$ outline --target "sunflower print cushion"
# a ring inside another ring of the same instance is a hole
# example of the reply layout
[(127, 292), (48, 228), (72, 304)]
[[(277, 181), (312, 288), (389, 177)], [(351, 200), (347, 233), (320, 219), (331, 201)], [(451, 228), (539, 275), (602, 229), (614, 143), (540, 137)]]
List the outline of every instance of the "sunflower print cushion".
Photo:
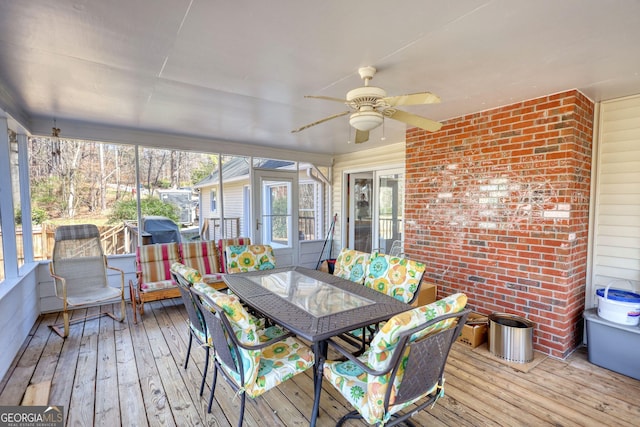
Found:
[[(314, 357), (311, 349), (293, 337), (275, 343), (260, 350), (252, 350), (240, 349), (244, 371), (245, 383), (241, 385), (246, 393), (251, 397), (256, 397), (273, 387), (290, 378), (295, 374), (303, 372), (314, 365)], [(224, 310), (240, 342), (251, 345), (262, 343), (281, 336), (285, 333), (281, 328), (275, 326), (264, 329), (257, 329), (254, 318), (248, 314), (236, 296), (219, 292), (203, 283), (197, 283), (194, 287), (211, 297), (214, 303)], [(240, 385), (240, 376), (230, 367), (223, 364), (222, 368)]]
[(274, 269), (276, 265), (275, 258), (271, 245), (230, 245), (225, 248), (226, 254), (227, 272), (231, 274), (236, 273), (253, 271)]
[(364, 283), (368, 287), (407, 303), (411, 302), (415, 296), (426, 267), (424, 263), (374, 252), (371, 256), (367, 265), (366, 273)]
[(189, 283), (193, 285), (193, 284), (202, 280), (202, 278), (198, 270), (195, 269), (178, 262), (174, 262), (171, 266), (171, 271), (185, 278)]
[(367, 253), (347, 248), (343, 248), (339, 254), (335, 264), (334, 275), (361, 284), (364, 282), (365, 274), (365, 266), (370, 255)]
[[(433, 389), (418, 398), (400, 405), (393, 405), (395, 393), (392, 391), (389, 412), (385, 414), (382, 404), (389, 382), (389, 375), (381, 376), (369, 375), (354, 363), (350, 361), (326, 361), (323, 370), (324, 375), (359, 412), (369, 424), (385, 423), (390, 419), (391, 415), (405, 408), (430, 393)], [(464, 309), (467, 299), (465, 294), (455, 294), (430, 304), (408, 311), (395, 316), (388, 321), (374, 337), (369, 348), (358, 358), (362, 363), (376, 370), (381, 370), (387, 367), (399, 338), (400, 333), (433, 319), (443, 314), (458, 312)], [(451, 325), (454, 320), (443, 320), (413, 336), (413, 340)], [(393, 385), (395, 391), (401, 383), (406, 362), (406, 356), (400, 364), (398, 375)]]

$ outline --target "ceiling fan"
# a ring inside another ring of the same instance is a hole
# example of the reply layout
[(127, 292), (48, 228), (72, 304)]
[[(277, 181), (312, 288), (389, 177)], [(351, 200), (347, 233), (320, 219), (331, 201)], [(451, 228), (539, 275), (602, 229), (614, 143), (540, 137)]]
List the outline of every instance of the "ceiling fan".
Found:
[(376, 72), (375, 68), (371, 66), (359, 68), (360, 77), (364, 80), (364, 86), (352, 90), (347, 93), (345, 99), (323, 96), (305, 96), (305, 98), (312, 98), (321, 99), (343, 103), (351, 109), (308, 124), (292, 131), (293, 134), (327, 121), (350, 114), (349, 124), (356, 129), (355, 143), (361, 143), (369, 140), (369, 131), (381, 125), (385, 117), (400, 121), (416, 127), (430, 131), (437, 131), (441, 128), (442, 124), (438, 122), (397, 109), (395, 106), (428, 104), (440, 102), (440, 97), (429, 92), (425, 92), (396, 96), (387, 97), (386, 91), (381, 88), (368, 85)]

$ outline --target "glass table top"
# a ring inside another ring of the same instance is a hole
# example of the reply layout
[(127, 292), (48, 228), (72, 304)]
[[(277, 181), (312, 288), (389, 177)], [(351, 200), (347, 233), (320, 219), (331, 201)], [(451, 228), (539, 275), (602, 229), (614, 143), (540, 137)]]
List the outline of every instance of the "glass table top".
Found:
[(271, 292), (315, 316), (323, 316), (373, 304), (373, 301), (317, 279), (305, 275), (297, 271), (284, 271), (262, 276), (250, 277), (248, 279), (267, 289)]

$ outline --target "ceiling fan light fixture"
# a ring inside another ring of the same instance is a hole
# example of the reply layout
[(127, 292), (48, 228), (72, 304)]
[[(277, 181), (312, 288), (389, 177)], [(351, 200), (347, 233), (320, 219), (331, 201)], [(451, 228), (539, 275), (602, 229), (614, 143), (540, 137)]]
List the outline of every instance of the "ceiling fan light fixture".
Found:
[(356, 129), (362, 131), (369, 131), (379, 126), (383, 123), (383, 116), (380, 112), (374, 111), (360, 111), (352, 114), (349, 121), (350, 125)]

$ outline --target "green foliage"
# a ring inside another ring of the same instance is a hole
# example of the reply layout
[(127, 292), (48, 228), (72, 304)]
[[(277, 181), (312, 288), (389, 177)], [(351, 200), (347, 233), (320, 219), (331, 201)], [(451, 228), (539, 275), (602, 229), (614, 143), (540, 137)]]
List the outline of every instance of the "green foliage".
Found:
[[(31, 214), (33, 224), (40, 225), (48, 219), (48, 213), (43, 209), (37, 208), (33, 208)], [(15, 209), (15, 222), (18, 226), (22, 224), (22, 214), (21, 209)]]
[[(163, 202), (158, 198), (152, 197), (141, 199), (141, 211), (143, 216), (155, 215), (169, 218), (177, 223), (179, 219), (179, 210), (175, 205)], [(121, 221), (126, 220), (135, 221), (137, 218), (137, 208), (136, 199), (116, 202), (109, 216), (108, 223), (112, 224)]]

